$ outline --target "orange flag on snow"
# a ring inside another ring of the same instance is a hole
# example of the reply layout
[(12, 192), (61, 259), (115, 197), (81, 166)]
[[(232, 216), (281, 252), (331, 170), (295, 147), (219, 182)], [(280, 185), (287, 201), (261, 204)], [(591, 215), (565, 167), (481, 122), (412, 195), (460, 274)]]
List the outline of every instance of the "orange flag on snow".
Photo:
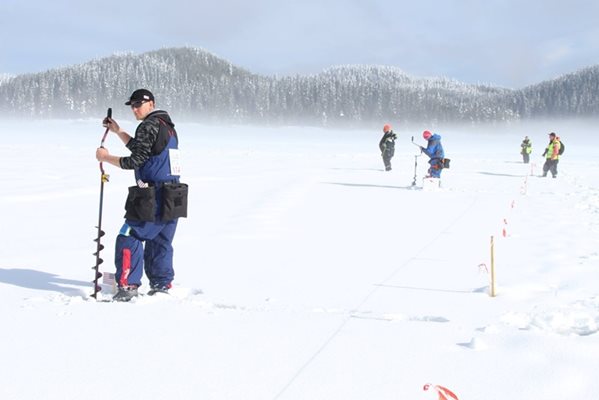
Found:
[(424, 385), (423, 390), (426, 391), (430, 389), (431, 387), (437, 391), (438, 395), (439, 395), (438, 400), (451, 400), (449, 399), (459, 400), (457, 396), (450, 390), (442, 386), (438, 385), (433, 385), (429, 383), (428, 383)]

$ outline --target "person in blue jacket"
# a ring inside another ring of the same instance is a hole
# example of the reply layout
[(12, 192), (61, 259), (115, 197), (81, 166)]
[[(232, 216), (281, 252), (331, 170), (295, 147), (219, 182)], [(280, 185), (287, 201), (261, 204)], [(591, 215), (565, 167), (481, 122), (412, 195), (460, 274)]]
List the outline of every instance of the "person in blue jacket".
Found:
[[(116, 301), (128, 301), (137, 296), (144, 269), (150, 285), (149, 296), (159, 292), (167, 293), (174, 276), (172, 243), (178, 222), (177, 218), (165, 220), (160, 215), (162, 197), (167, 185), (179, 182), (179, 170), (176, 160), (171, 159), (178, 146), (178, 138), (169, 114), (165, 111), (155, 109), (155, 100), (153, 94), (144, 88), (134, 91), (125, 105), (130, 106), (135, 118), (140, 122), (133, 137), (123, 130), (113, 118), (104, 118), (103, 125), (118, 136), (131, 152), (130, 156), (122, 157), (111, 155), (105, 147), (97, 148), (96, 157), (99, 162), (107, 162), (122, 169), (134, 170), (137, 185), (129, 188), (129, 195), (126, 208), (125, 222), (116, 239), (115, 259), (118, 290), (112, 299)], [(149, 212), (143, 211), (141, 203), (131, 193), (142, 194), (144, 189), (150, 189), (150, 200), (155, 199), (155, 207), (151, 207)], [(143, 212), (150, 217), (139, 217)]]
[(423, 133), (423, 138), (428, 142), (426, 147), (420, 146), (422, 152), (428, 156), (430, 165), (427, 177), (440, 178), (441, 172), (443, 167), (444, 157), (445, 157), (443, 147), (441, 143), (441, 136), (437, 134), (432, 134), (430, 131), (426, 130)]

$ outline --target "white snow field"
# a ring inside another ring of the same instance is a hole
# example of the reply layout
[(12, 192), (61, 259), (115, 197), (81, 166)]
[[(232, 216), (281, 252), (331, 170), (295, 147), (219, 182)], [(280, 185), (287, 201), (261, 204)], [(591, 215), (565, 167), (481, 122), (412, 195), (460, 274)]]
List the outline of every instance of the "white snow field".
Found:
[[(0, 234), (0, 398), (4, 400), (188, 399), (291, 400), (398, 400), (437, 399), (436, 392), (422, 390), (426, 382), (450, 388), (460, 399), (596, 399), (599, 347), (599, 135), (581, 122), (540, 123), (527, 126), (432, 129), (441, 135), (452, 168), (443, 171), (442, 190), (427, 191), (411, 187), (417, 150), (410, 142), (412, 134), (420, 144), (423, 127), (413, 131), (400, 129), (392, 172), (384, 172), (378, 146), (384, 121), (368, 130), (219, 126), (185, 123), (177, 125), (183, 158), (183, 181), (190, 185), (189, 219), (181, 219), (175, 241), (175, 286), (170, 295), (144, 296), (127, 303), (99, 302), (90, 297), (101, 179), (95, 152), (104, 130), (100, 121), (3, 121), (0, 160), (2, 227)], [(109, 166), (104, 196), (102, 270), (113, 273), (114, 241), (122, 222), (127, 186), (134, 184), (132, 173)], [(567, 144), (556, 179), (540, 177), (543, 150), (553, 129)], [(522, 164), (518, 146), (525, 134), (533, 140), (532, 164)], [(490, 297), (491, 237), (493, 236), (497, 297)], [(114, 155), (128, 154), (116, 136), (110, 134), (105, 145)], [(132, 134), (137, 124), (129, 114), (114, 117)], [(428, 165), (421, 156), (417, 167), (418, 187)]]

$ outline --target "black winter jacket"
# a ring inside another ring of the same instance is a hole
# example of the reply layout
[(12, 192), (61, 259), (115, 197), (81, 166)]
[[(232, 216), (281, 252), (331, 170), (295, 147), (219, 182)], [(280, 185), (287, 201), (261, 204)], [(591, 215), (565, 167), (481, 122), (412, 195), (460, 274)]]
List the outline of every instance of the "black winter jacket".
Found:
[(397, 135), (392, 131), (388, 131), (390, 132), (385, 133), (381, 139), (379, 143), (379, 148), (382, 153), (387, 153), (391, 155), (393, 155), (394, 151), (395, 141), (397, 139)]
[(135, 132), (135, 136), (127, 143), (126, 147), (131, 151), (131, 156), (120, 158), (120, 165), (122, 169), (138, 169), (153, 155), (159, 154), (164, 148), (169, 141), (168, 129), (174, 130), (174, 124), (166, 111), (160, 110), (155, 110), (146, 116), (146, 117), (138, 126)]

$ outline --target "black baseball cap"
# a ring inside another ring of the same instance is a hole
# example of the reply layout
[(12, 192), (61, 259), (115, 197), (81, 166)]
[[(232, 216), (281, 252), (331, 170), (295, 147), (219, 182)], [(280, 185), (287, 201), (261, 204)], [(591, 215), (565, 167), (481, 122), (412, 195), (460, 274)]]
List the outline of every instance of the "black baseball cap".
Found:
[(145, 89), (139, 89), (134, 91), (131, 95), (129, 99), (125, 104), (126, 105), (130, 105), (133, 103), (140, 101), (155, 101), (154, 96), (149, 90)]

